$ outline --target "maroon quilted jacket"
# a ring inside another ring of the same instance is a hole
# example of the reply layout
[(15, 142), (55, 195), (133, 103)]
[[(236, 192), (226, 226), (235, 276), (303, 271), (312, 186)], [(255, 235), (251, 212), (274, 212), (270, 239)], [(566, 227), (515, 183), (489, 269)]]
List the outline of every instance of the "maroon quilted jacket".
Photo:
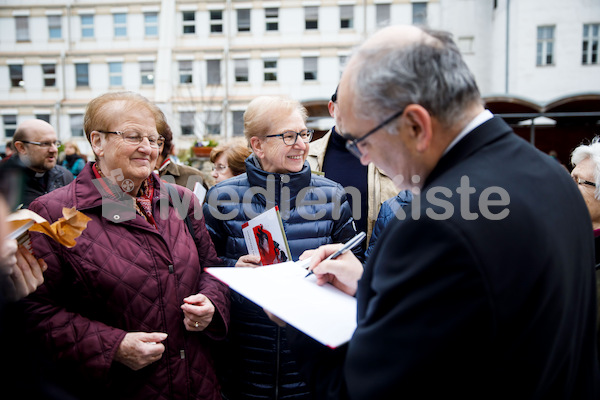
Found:
[[(86, 386), (86, 399), (101, 394), (104, 398), (151, 399), (220, 399), (220, 392), (211, 357), (211, 341), (225, 338), (229, 321), (229, 294), (227, 288), (208, 274), (201, 272), (201, 267), (220, 264), (202, 218), (193, 218), (194, 207), (202, 213), (196, 197), (188, 209), (199, 242), (198, 251), (184, 221), (180, 219), (162, 183), (157, 178), (152, 204), (158, 230), (139, 215), (123, 210), (114, 199), (103, 198), (92, 182), (93, 174), (90, 162), (71, 185), (54, 191), (33, 202), (29, 208), (53, 223), (61, 217), (63, 207), (74, 207), (92, 219), (72, 249), (58, 245), (45, 235), (32, 233), (32, 243), (37, 257), (43, 257), (48, 265), (44, 284), (26, 300), (31, 327), (60, 368), (64, 368), (74, 386), (83, 382)], [(167, 332), (168, 338), (163, 342), (167, 349), (160, 360), (138, 371), (134, 371), (112, 360), (125, 334), (130, 331)], [(187, 332), (183, 323), (184, 316), (180, 307), (185, 297), (201, 292), (212, 301), (216, 309), (213, 320), (205, 332)], [(168, 209), (168, 218), (160, 218), (161, 202), (169, 202)], [(174, 185), (181, 196), (191, 194), (190, 190)]]

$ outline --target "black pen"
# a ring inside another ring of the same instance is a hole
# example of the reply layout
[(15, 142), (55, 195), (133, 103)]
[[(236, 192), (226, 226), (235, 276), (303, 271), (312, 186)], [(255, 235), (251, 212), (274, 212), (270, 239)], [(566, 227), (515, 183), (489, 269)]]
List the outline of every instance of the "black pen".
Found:
[[(337, 251), (332, 254), (322, 261), (330, 260), (335, 258), (354, 248), (362, 242), (367, 235), (363, 232), (359, 232), (357, 235), (344, 244), (344, 246)], [(305, 278), (313, 274), (313, 270), (310, 270)]]

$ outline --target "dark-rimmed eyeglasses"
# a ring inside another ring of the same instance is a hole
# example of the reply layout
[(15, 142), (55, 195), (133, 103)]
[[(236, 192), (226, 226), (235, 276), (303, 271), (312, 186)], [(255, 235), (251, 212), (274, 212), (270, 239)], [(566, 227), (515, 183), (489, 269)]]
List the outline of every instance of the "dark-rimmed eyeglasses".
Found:
[(595, 188), (597, 186), (596, 183), (579, 178), (574, 178), (575, 182), (580, 185), (585, 185), (590, 186)]
[(61, 142), (57, 140), (56, 141), (38, 142), (34, 141), (18, 140), (23, 143), (35, 145), (44, 148), (49, 148), (53, 146), (59, 147), (61, 144)]
[(267, 138), (272, 137), (281, 137), (285, 145), (292, 146), (296, 143), (299, 136), (303, 142), (308, 143), (312, 138), (315, 130), (310, 129), (306, 129), (299, 132), (291, 131), (286, 131), (282, 133), (278, 134), (268, 135), (264, 136)]
[(382, 128), (386, 125), (402, 115), (405, 109), (403, 108), (391, 116), (361, 137), (354, 140), (350, 134), (340, 134), (346, 141), (346, 149), (352, 154), (359, 159), (363, 156), (358, 146), (359, 143), (364, 140), (368, 137)]
[(154, 148), (158, 148), (164, 144), (164, 137), (157, 135), (153, 135), (145, 136), (137, 132), (106, 131), (98, 130), (96, 131), (100, 133), (111, 134), (119, 135), (126, 143), (133, 145), (137, 145), (141, 144), (144, 138), (148, 139), (150, 147)]

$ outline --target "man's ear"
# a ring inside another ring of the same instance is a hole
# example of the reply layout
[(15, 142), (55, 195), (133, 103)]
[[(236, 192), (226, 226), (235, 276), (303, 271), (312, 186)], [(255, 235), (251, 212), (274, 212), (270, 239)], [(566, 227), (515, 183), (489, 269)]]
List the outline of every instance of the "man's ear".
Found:
[(102, 138), (100, 133), (96, 131), (92, 131), (90, 134), (90, 141), (93, 153), (97, 156), (99, 157), (103, 155), (103, 143)]
[(329, 100), (328, 105), (328, 109), (329, 113), (332, 118), (335, 118), (335, 103), (333, 101)]
[(426, 109), (420, 105), (416, 104), (409, 104), (404, 111), (404, 123), (408, 125), (409, 130), (408, 133), (410, 140), (414, 141), (416, 151), (423, 152), (429, 148), (431, 144), (433, 134), (432, 121), (432, 117)]
[(261, 138), (255, 136), (251, 138), (250, 139), (250, 144), (254, 154), (259, 158), (259, 159), (264, 157), (264, 150), (262, 145), (263, 145)]
[(14, 142), (14, 144), (16, 151), (20, 154), (26, 154), (26, 151), (25, 144), (19, 141)]

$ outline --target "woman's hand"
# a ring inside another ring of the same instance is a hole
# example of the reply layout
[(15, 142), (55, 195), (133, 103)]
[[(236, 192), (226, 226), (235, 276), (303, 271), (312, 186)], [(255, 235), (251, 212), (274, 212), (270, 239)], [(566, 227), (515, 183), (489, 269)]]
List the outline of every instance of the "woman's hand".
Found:
[(213, 303), (205, 296), (200, 293), (188, 297), (184, 299), (184, 303), (181, 307), (184, 313), (184, 326), (189, 331), (202, 331), (208, 327), (212, 320), (215, 310)]
[(261, 266), (261, 261), (260, 256), (256, 255), (244, 255), (239, 258), (235, 265), (235, 267), (249, 267), (254, 268), (260, 266)]
[(159, 332), (128, 332), (117, 349), (114, 360), (126, 366), (135, 371), (145, 367), (160, 359), (165, 350), (165, 346), (161, 342), (167, 338), (168, 334)]

